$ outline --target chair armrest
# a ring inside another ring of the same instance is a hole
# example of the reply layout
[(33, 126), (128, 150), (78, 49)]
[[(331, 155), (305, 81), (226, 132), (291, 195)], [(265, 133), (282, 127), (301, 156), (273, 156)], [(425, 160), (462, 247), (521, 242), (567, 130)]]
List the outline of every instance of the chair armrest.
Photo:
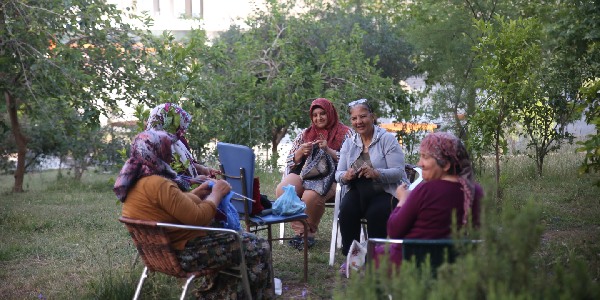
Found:
[(218, 232), (229, 233), (234, 234), (239, 236), (239, 232), (235, 231), (236, 230), (222, 228), (210, 227), (200, 226), (188, 225), (178, 224), (168, 223), (156, 222), (156, 226), (160, 227), (173, 228), (183, 229), (190, 230), (196, 230), (209, 231)]
[(119, 221), (125, 224), (130, 224), (152, 226), (170, 228), (176, 228), (190, 230), (197, 230), (208, 231), (229, 233), (237, 235), (239, 238), (239, 234), (237, 231), (230, 229), (201, 226), (177, 224), (161, 222), (142, 220), (134, 219), (126, 217), (119, 217)]
[(375, 243), (398, 244), (425, 244), (423, 245), (430, 244), (434, 245), (447, 244), (475, 244), (484, 242), (482, 240), (460, 239), (456, 240), (452, 239), (392, 239), (372, 238), (368, 238), (369, 243)]

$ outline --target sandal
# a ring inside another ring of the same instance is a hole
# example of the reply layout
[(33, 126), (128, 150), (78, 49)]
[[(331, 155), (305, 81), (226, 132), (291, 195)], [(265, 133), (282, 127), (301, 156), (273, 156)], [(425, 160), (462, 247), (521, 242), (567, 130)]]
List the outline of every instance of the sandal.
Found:
[(302, 247), (303, 241), (303, 240), (302, 236), (298, 235), (297, 235), (292, 238), (293, 239), (288, 240), (288, 244), (292, 247), (296, 249), (297, 249), (300, 247)]
[[(307, 239), (308, 249), (309, 249), (314, 246), (316, 242), (314, 237), (307, 237)], [(304, 241), (301, 237), (297, 248), (300, 252), (301, 251), (304, 249)]]
[[(294, 248), (300, 251), (304, 250), (304, 241), (302, 236), (298, 235), (297, 234), (294, 238), (288, 241), (288, 244)], [(309, 249), (314, 246), (316, 242), (314, 237), (307, 237), (307, 239), (308, 249)]]

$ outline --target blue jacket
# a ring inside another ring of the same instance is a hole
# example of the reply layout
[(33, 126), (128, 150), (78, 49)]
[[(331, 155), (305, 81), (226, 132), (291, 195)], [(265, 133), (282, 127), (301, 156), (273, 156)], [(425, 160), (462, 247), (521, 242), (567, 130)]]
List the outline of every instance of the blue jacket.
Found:
[[(369, 147), (369, 154), (372, 165), (382, 175), (375, 181), (383, 184), (384, 190), (389, 194), (396, 198), (396, 188), (403, 182), (409, 182), (405, 171), (404, 155), (400, 145), (393, 134), (380, 127), (375, 125), (375, 129), (373, 139)], [(363, 144), (359, 134), (354, 132), (353, 135), (345, 140), (340, 151), (340, 157), (335, 177), (336, 181), (344, 185), (349, 185), (341, 179), (346, 172), (361, 154), (363, 148)]]

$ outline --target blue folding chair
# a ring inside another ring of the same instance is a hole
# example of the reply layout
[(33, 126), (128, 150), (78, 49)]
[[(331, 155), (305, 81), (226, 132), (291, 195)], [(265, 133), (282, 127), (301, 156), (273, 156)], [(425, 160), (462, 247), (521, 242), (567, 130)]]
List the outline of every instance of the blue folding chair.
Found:
[[(253, 193), (253, 184), (255, 168), (255, 155), (252, 149), (246, 146), (221, 142), (218, 142), (217, 148), (221, 171), (224, 178), (232, 187), (233, 191), (247, 198), (232, 196), (232, 203), (245, 223), (247, 231), (254, 233), (263, 230), (267, 230), (268, 236), (268, 241), (272, 250), (272, 240), (290, 240), (294, 237), (285, 237), (273, 238), (271, 226), (277, 224), (298, 221), (302, 223), (304, 227), (304, 232), (308, 232), (307, 215), (304, 213), (286, 216), (275, 215), (271, 213), (256, 215), (251, 215), (252, 207), (253, 202), (247, 199), (252, 199)], [(308, 264), (308, 247), (304, 247), (304, 282), (307, 282)], [(303, 236), (305, 246), (308, 244), (307, 237)]]

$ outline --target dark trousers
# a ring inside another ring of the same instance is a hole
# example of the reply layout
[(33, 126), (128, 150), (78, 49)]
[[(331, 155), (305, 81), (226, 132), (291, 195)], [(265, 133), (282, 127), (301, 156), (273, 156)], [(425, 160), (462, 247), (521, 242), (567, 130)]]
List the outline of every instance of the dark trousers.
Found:
[(369, 238), (387, 238), (387, 221), (393, 209), (398, 203), (397, 199), (384, 191), (375, 189), (372, 180), (368, 179), (357, 179), (352, 182), (351, 187), (344, 196), (340, 205), (339, 218), (340, 230), (342, 237), (342, 254), (347, 255), (353, 240), (359, 241), (360, 237), (361, 223), (362, 218), (366, 219), (367, 223), (367, 233)]

